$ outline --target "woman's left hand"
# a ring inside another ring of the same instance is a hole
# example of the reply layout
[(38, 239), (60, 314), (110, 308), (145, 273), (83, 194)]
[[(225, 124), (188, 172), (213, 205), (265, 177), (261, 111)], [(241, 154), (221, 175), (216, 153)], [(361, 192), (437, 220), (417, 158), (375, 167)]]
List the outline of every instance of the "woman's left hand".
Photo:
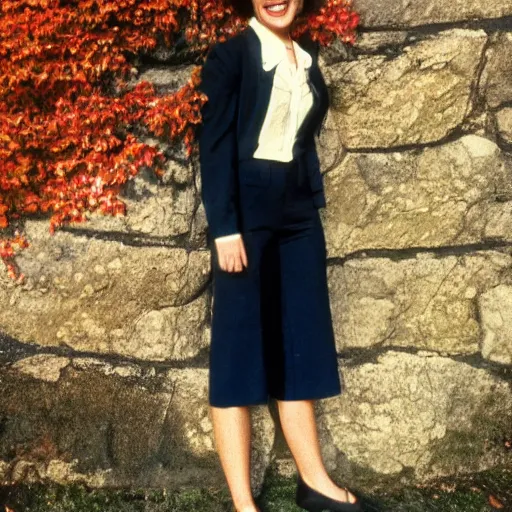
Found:
[(217, 239), (215, 241), (218, 257), (219, 265), (222, 270), (229, 272), (241, 272), (243, 268), (248, 266), (247, 256), (242, 236), (225, 240)]

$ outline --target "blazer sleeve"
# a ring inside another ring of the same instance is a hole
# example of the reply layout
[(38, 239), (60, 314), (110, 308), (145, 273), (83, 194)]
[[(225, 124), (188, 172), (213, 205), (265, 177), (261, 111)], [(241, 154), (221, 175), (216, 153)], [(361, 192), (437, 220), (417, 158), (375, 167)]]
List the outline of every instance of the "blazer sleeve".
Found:
[(320, 169), (320, 163), (314, 138), (312, 136), (306, 148), (306, 164), (309, 170), (309, 181), (312, 193), (313, 202), (316, 208), (321, 208), (326, 207), (326, 201), (322, 175)]
[(207, 95), (208, 99), (201, 109), (202, 123), (199, 128), (199, 157), (201, 180), (201, 196), (204, 206), (210, 233), (213, 238), (233, 234), (239, 232), (237, 170), (238, 160), (236, 132), (237, 125), (238, 102), (240, 83), (240, 63), (235, 46), (228, 41), (214, 44), (210, 51), (202, 68), (199, 90)]
[(318, 137), (323, 126), (327, 115), (327, 110), (329, 107), (329, 93), (322, 74), (318, 66), (318, 61), (320, 46), (319, 41), (313, 41), (310, 37), (309, 32), (305, 32), (301, 41), (305, 49), (310, 52), (313, 60), (312, 64), (315, 68), (321, 83), (322, 105), (323, 113), (314, 131), (307, 140), (305, 150), (306, 164), (309, 171), (309, 180), (314, 204), (316, 208), (322, 208), (326, 206), (326, 201), (322, 175), (320, 168), (320, 164), (315, 141), (315, 135)]

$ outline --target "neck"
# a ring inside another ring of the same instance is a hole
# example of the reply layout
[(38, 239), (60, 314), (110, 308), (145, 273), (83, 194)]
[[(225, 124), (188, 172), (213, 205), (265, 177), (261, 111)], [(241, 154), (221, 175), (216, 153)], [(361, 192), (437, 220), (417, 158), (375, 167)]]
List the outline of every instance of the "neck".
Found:
[(291, 42), (291, 38), (290, 34), (291, 28), (290, 26), (276, 29), (265, 24), (262, 20), (257, 17), (258, 21), (263, 25), (269, 30), (271, 31), (280, 39), (285, 43), (288, 44)]
[(272, 29), (271, 30), (281, 39), (285, 41), (289, 41), (290, 39), (290, 31), (288, 26), (287, 28), (278, 30)]

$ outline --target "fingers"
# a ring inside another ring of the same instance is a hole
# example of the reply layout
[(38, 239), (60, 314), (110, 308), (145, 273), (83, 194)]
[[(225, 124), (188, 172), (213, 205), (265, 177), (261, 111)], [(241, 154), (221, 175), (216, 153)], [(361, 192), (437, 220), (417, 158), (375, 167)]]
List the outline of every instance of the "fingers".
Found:
[(234, 271), (237, 272), (241, 272), (243, 268), (242, 265), (240, 254), (240, 250), (234, 260)]
[(236, 239), (228, 239), (224, 240), (220, 239), (215, 241), (217, 250), (219, 266), (222, 270), (229, 272), (241, 272), (243, 268), (248, 266), (247, 256), (242, 238), (240, 237)]
[(248, 260), (245, 248), (245, 244), (244, 244), (242, 239), (240, 239), (240, 250), (241, 262), (246, 268), (248, 265)]

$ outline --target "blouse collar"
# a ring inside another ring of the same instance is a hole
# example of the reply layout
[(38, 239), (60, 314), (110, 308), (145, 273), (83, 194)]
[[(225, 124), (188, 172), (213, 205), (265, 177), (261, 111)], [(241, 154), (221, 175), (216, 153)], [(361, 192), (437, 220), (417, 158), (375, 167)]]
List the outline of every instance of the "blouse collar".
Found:
[[(282, 40), (267, 27), (263, 24), (253, 15), (248, 24), (253, 28), (260, 40), (261, 46), (261, 53), (263, 69), (268, 71), (275, 67), (283, 60), (288, 60), (285, 44)], [(304, 50), (293, 40), (293, 45), (296, 57), (299, 65), (306, 69), (311, 67), (312, 59), (309, 53)]]

